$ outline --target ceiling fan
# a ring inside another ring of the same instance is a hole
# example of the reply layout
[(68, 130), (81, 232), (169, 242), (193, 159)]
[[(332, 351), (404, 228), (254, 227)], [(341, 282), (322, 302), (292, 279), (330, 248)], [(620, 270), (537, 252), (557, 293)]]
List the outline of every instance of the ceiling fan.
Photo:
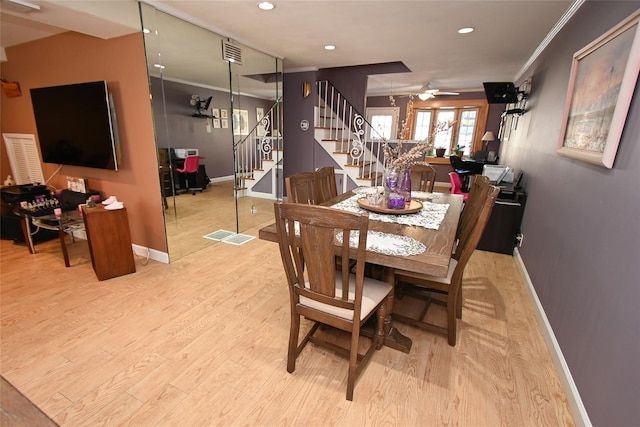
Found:
[(426, 83), (428, 84), (423, 85), (419, 91), (417, 95), (420, 100), (425, 101), (429, 99), (435, 98), (436, 96), (443, 95), (459, 95), (459, 93), (457, 92), (440, 91), (440, 90), (435, 88), (431, 88), (430, 83)]

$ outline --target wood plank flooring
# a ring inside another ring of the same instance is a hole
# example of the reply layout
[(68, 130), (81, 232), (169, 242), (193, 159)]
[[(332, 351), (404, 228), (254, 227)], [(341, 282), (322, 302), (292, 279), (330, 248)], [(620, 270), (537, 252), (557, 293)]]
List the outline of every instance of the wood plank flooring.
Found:
[[(285, 426), (353, 426), (376, 425), (411, 426), (568, 426), (575, 425), (513, 257), (476, 250), (465, 273), (463, 318), (459, 325), (457, 347), (449, 347), (446, 337), (399, 324), (399, 329), (414, 340), (410, 355), (386, 347), (375, 353), (356, 384), (353, 403), (345, 400), (347, 361), (310, 343), (299, 358), (293, 375), (286, 372), (286, 351), (289, 322), (288, 293), (277, 244), (256, 239), (240, 246), (210, 241), (200, 250), (167, 265), (136, 257), (136, 273), (101, 282), (94, 275), (85, 241), (69, 244), (71, 268), (65, 268), (58, 240), (38, 244), (36, 255), (10, 241), (0, 241), (0, 374), (61, 426), (199, 426), (214, 425)], [(257, 236), (257, 226), (245, 233)]]

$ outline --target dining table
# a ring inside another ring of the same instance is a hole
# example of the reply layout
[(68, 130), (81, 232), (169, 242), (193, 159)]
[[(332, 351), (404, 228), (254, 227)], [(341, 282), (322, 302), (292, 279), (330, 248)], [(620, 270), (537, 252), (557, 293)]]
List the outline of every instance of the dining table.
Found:
[[(446, 277), (449, 269), (449, 264), (456, 239), (456, 232), (463, 205), (463, 197), (457, 194), (412, 192), (412, 198), (420, 202), (421, 208), (415, 212), (406, 214), (393, 212), (389, 213), (386, 209), (371, 211), (364, 202), (368, 196), (367, 192), (359, 192), (360, 187), (326, 201), (322, 205), (338, 209), (369, 213), (369, 225), (368, 240), (365, 261), (370, 265), (379, 267), (381, 279), (395, 286), (394, 270), (399, 269), (433, 276)], [(409, 353), (412, 343), (411, 339), (400, 332), (394, 324), (391, 315), (393, 309), (394, 291), (387, 297), (386, 308), (387, 313), (384, 324), (384, 345), (404, 352)], [(261, 240), (278, 242), (275, 222), (260, 229), (258, 235)], [(376, 247), (375, 241), (381, 246), (398, 240), (400, 247), (406, 244), (406, 248), (398, 249)], [(371, 249), (368, 241), (372, 242)]]

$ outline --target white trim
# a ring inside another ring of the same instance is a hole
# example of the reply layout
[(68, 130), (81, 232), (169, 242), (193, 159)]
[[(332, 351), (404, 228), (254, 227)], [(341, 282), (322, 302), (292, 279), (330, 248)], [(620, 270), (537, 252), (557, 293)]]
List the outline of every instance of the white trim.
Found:
[(592, 425), (568, 366), (553, 332), (553, 330), (538, 297), (532, 282), (517, 248), (515, 248), (514, 254), (517, 264), (520, 269), (527, 286), (534, 305), (535, 312), (541, 327), (541, 331), (549, 349), (552, 360), (558, 372), (560, 381), (564, 390), (576, 426), (592, 427)]
[(168, 253), (150, 249), (147, 247), (141, 246), (136, 244), (132, 244), (133, 252), (137, 255), (141, 257), (148, 258), (152, 260), (167, 264), (169, 264), (169, 255)]
[(519, 81), (528, 69), (553, 39), (573, 16), (586, 0), (575, 0), (559, 20), (554, 26), (543, 40), (520, 70), (515, 77), (515, 81)]

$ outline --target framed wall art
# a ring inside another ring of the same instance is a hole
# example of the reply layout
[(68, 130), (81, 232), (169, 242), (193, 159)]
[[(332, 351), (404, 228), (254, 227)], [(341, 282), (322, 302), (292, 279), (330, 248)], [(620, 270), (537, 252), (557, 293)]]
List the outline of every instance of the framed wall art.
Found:
[(640, 51), (639, 10), (605, 34), (574, 54), (560, 135), (558, 154), (609, 168), (613, 165), (640, 69)]
[(248, 135), (249, 131), (249, 119), (248, 110), (240, 109), (233, 109), (232, 115), (233, 123), (233, 131), (234, 135)]

